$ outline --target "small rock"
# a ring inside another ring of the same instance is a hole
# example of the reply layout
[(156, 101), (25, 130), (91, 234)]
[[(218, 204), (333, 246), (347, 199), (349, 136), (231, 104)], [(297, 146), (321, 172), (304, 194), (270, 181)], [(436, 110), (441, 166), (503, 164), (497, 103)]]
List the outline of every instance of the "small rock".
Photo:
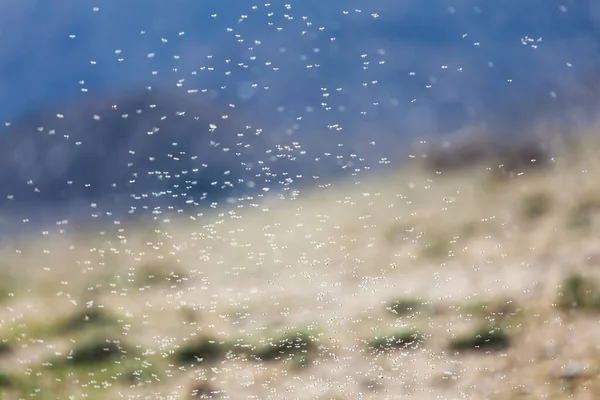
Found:
[(193, 388), (191, 393), (191, 397), (195, 399), (211, 399), (219, 397), (220, 391), (216, 390), (207, 382), (203, 382), (198, 384)]
[(564, 366), (560, 374), (560, 378), (568, 381), (572, 381), (576, 380), (582, 376), (584, 372), (585, 368), (578, 362), (571, 362)]

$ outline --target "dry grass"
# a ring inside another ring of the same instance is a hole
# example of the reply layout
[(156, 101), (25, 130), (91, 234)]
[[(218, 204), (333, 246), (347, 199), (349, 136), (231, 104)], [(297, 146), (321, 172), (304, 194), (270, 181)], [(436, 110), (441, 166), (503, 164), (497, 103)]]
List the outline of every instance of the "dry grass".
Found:
[[(207, 397), (237, 399), (395, 399), (405, 395), (417, 399), (447, 398), (504, 399), (564, 398), (593, 399), (600, 397), (598, 336), (600, 312), (591, 307), (566, 307), (559, 303), (566, 279), (575, 275), (600, 280), (600, 208), (600, 160), (594, 155), (600, 145), (588, 142), (556, 157), (549, 168), (515, 174), (508, 179), (500, 179), (478, 164), (458, 173), (430, 172), (410, 165), (397, 173), (359, 183), (336, 184), (304, 194), (292, 201), (274, 201), (193, 218), (182, 217), (144, 228), (122, 224), (104, 232), (48, 233), (1, 250), (3, 276), (0, 291), (0, 395), (4, 399), (111, 398), (179, 399)], [(398, 313), (390, 313), (390, 304), (402, 300)]]

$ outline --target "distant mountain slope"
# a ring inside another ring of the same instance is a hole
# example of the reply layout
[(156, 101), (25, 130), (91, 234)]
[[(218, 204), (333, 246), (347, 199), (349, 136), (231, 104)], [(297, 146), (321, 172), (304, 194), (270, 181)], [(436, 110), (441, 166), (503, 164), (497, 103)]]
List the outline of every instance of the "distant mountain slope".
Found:
[[(286, 190), (344, 174), (355, 173), (369, 163), (377, 166), (378, 154), (373, 145), (365, 148), (365, 141), (374, 141), (367, 135), (363, 141), (354, 141), (333, 130), (282, 128), (271, 121), (260, 120), (249, 106), (229, 104), (225, 100), (213, 98), (210, 93), (194, 93), (148, 88), (101, 96), (82, 102), (58, 104), (48, 110), (27, 115), (0, 130), (0, 217), (17, 223), (24, 219), (51, 221), (106, 216), (113, 219), (131, 215), (141, 215), (204, 208), (217, 203)], [(360, 157), (361, 147), (363, 156), (366, 149), (372, 157)]]
[(274, 140), (275, 132), (253, 124), (235, 108), (220, 107), (206, 96), (181, 94), (173, 92), (143, 90), (81, 103), (58, 106), (52, 110), (22, 118), (0, 135), (0, 175), (1, 189), (0, 204), (4, 212), (62, 203), (96, 203), (100, 207), (104, 205), (121, 206), (129, 209), (160, 206), (181, 206), (188, 201), (217, 200), (255, 186), (259, 187), (269, 181), (278, 179), (268, 169), (274, 162), (267, 151)]

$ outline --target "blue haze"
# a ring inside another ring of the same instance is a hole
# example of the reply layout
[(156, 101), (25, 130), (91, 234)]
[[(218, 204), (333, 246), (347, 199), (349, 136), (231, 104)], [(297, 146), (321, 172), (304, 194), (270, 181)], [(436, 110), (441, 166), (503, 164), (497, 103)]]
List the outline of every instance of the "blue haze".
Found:
[[(208, 1), (184, 0), (135, 2), (118, 0), (72, 1), (21, 0), (4, 2), (0, 11), (0, 121), (7, 121), (61, 101), (70, 101), (136, 86), (161, 84), (174, 87), (179, 79), (185, 78), (184, 88), (195, 89), (227, 87), (221, 95), (241, 102), (240, 95), (248, 96), (265, 117), (279, 118), (288, 125), (309, 106), (320, 108), (324, 87), (330, 94), (326, 101), (332, 109), (313, 118), (314, 125), (343, 124), (349, 127), (372, 127), (390, 129), (405, 135), (448, 132), (483, 121), (501, 130), (518, 129), (545, 116), (551, 94), (579, 106), (578, 94), (586, 87), (585, 79), (595, 74), (599, 64), (599, 34), (600, 6), (591, 0), (468, 0), (272, 1), (268, 7), (265, 3), (237, 0)], [(251, 89), (252, 82), (270, 90)], [(214, 71), (199, 70), (200, 66), (214, 67)], [(284, 105), (286, 111), (276, 113), (276, 107)], [(237, 62), (248, 64), (249, 68), (236, 67)], [(370, 62), (368, 70), (363, 70), (364, 62)]]

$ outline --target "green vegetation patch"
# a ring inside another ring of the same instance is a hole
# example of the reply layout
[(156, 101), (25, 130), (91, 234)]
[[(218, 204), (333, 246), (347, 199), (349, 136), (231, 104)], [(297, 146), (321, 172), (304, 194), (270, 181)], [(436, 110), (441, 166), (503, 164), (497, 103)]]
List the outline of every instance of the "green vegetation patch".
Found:
[(585, 310), (600, 310), (600, 288), (595, 280), (576, 273), (565, 278), (560, 286), (557, 295), (556, 304), (562, 311)]
[(305, 330), (295, 330), (276, 337), (271, 337), (266, 339), (258, 346), (253, 348), (251, 352), (252, 356), (263, 361), (274, 361), (288, 359), (295, 359), (301, 362), (317, 350), (317, 336)]
[(189, 279), (188, 274), (182, 271), (176, 262), (152, 262), (144, 265), (135, 272), (132, 278), (133, 284), (139, 288), (144, 288), (161, 286), (172, 287), (179, 287), (186, 283)]
[[(9, 372), (4, 370), (0, 370), (0, 390), (14, 387), (17, 385), (17, 381)], [(1, 393), (0, 391), (0, 400), (2, 398)]]
[(386, 303), (386, 309), (395, 315), (399, 316), (414, 315), (418, 312), (427, 307), (427, 303), (421, 299), (415, 298), (399, 298)]
[(501, 324), (506, 324), (522, 316), (523, 314), (523, 310), (517, 302), (510, 298), (502, 298), (498, 299), (466, 303), (459, 308), (468, 315), (475, 317), (484, 319), (490, 323), (498, 325)]
[(536, 193), (528, 195), (524, 198), (521, 204), (521, 208), (520, 212), (522, 217), (527, 220), (537, 220), (547, 215), (551, 209), (553, 204), (553, 200), (551, 196), (545, 193)]
[(100, 339), (93, 339), (77, 345), (71, 349), (65, 358), (57, 358), (50, 364), (58, 367), (63, 366), (67, 367), (72, 366), (76, 367), (80, 366), (95, 365), (112, 362), (124, 358), (128, 353), (128, 347), (123, 344), (120, 340)]
[(92, 308), (87, 308), (80, 311), (62, 321), (57, 324), (56, 331), (57, 334), (66, 334), (93, 328), (94, 329), (119, 326), (119, 320), (114, 316), (103, 308), (94, 307)]
[(174, 357), (177, 362), (181, 364), (213, 363), (223, 358), (228, 352), (232, 350), (233, 346), (227, 342), (220, 341), (215, 338), (207, 336), (207, 337), (198, 338), (188, 343), (181, 347), (174, 353)]
[(407, 328), (396, 331), (381, 334), (374, 337), (368, 341), (368, 347), (373, 350), (378, 351), (382, 351), (396, 349), (416, 348), (425, 341), (425, 337), (423, 333), (414, 328)]
[(500, 327), (481, 326), (471, 333), (462, 335), (452, 340), (450, 344), (450, 348), (455, 351), (496, 351), (503, 350), (509, 347), (511, 343), (511, 338), (505, 329)]
[(451, 246), (449, 241), (441, 238), (435, 238), (433, 241), (424, 245), (421, 255), (426, 258), (432, 258), (436, 259), (446, 257), (450, 255)]

